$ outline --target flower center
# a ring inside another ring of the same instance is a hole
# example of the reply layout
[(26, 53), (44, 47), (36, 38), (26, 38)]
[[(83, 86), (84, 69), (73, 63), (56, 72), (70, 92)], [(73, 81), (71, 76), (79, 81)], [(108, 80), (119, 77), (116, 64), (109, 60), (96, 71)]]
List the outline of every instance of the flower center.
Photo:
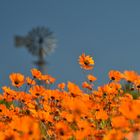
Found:
[(115, 80), (115, 77), (111, 77), (111, 80)]
[(84, 63), (85, 65), (89, 65), (89, 61), (87, 60), (85, 60)]
[(13, 82), (17, 85), (19, 84), (19, 81), (15, 80), (17, 81)]

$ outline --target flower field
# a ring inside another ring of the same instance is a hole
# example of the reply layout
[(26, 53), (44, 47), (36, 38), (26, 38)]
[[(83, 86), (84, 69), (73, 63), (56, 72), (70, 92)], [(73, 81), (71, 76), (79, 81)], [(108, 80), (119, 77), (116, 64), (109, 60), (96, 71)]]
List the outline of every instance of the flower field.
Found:
[(32, 75), (31, 77), (26, 77), (20, 73), (13, 73), (9, 76), (12, 86), (11, 88), (6, 86), (2, 87), (3, 92), (0, 96), (0, 140), (140, 140), (140, 97), (139, 99), (140, 91), (140, 76), (137, 72), (125, 70), (127, 71), (122, 72), (115, 70), (110, 70), (108, 74), (109, 79), (108, 83), (98, 87), (96, 90), (94, 87), (94, 83), (97, 79), (93, 74), (92, 70), (94, 69), (94, 61), (92, 57), (83, 53), (81, 56), (79, 56), (78, 62), (85, 75), (88, 72), (91, 74), (87, 74), (83, 82), (81, 87), (69, 81), (66, 83), (59, 83), (55, 89), (51, 89), (51, 85), (55, 83), (55, 78), (47, 74), (43, 74), (38, 70), (34, 68), (30, 70)]

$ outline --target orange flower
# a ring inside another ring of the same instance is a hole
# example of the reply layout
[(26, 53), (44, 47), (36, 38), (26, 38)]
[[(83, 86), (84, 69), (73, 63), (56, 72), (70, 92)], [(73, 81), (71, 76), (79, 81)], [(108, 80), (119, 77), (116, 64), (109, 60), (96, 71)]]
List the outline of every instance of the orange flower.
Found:
[(58, 83), (58, 88), (62, 90), (64, 90), (65, 86), (65, 83), (60, 83), (59, 85)]
[(68, 121), (69, 122), (73, 122), (74, 118), (75, 117), (71, 114), (65, 111), (63, 111), (62, 113), (61, 111), (61, 116), (63, 119), (64, 120)]
[(40, 71), (35, 68), (31, 69), (32, 76), (35, 78), (40, 79), (42, 75)]
[(48, 74), (48, 79), (46, 80), (46, 84), (52, 84), (57, 80), (55, 78), (49, 75)]
[(112, 119), (112, 126), (115, 128), (124, 128), (129, 126), (130, 124), (129, 125), (129, 120), (127, 119), (123, 116), (117, 116), (113, 118)]
[(107, 115), (106, 111), (105, 111), (101, 109), (95, 113), (96, 119), (98, 120), (102, 119), (100, 120), (107, 120), (108, 119), (108, 115)]
[(92, 82), (96, 81), (97, 78), (95, 77), (91, 74), (90, 73), (87, 77), (90, 82)]
[(90, 123), (86, 122), (88, 121), (82, 120), (78, 120), (77, 124), (78, 128), (78, 132), (77, 130), (75, 133), (76, 140), (88, 139), (86, 140), (90, 139), (88, 140), (92, 139), (89, 137), (93, 135), (93, 131), (91, 127), (90, 128)]
[(51, 76), (47, 74), (46, 75), (42, 75), (40, 79), (46, 82), (46, 84), (53, 84), (54, 83), (56, 79)]
[(137, 89), (140, 89), (140, 76), (139, 79), (135, 80), (134, 83)]
[[(121, 88), (122, 88), (120, 83), (112, 82), (109, 84), (109, 87), (113, 88), (117, 91), (118, 89), (120, 92)], [(114, 91), (114, 93), (115, 93), (115, 92)]]
[(117, 130), (113, 129), (112, 130), (111, 129), (103, 139), (104, 140), (123, 140), (124, 139), (124, 135), (121, 130)]
[(117, 87), (112, 85), (114, 84), (107, 84), (103, 86), (98, 88), (100, 92), (101, 90), (102, 92), (110, 95), (114, 95), (118, 93), (118, 89), (115, 88)]
[(128, 100), (123, 102), (122, 102), (119, 108), (119, 110), (126, 118), (131, 119), (137, 119), (137, 118), (140, 113), (140, 107), (139, 109), (140, 104), (139, 100), (129, 100), (131, 101)]
[(38, 98), (39, 96), (43, 96), (45, 88), (44, 90), (43, 86), (36, 85), (34, 86), (33, 87), (29, 89), (29, 91), (31, 94), (33, 98)]
[(17, 92), (16, 92), (13, 90), (12, 90), (8, 87), (5, 86), (3, 87), (2, 88), (4, 92), (2, 97), (0, 98), (2, 99), (9, 102), (13, 101), (15, 99)]
[(88, 90), (92, 90), (92, 85), (88, 83), (86, 81), (82, 83), (82, 87), (85, 88), (90, 89)]
[(113, 70), (111, 70), (108, 75), (109, 75), (110, 80), (120, 81), (122, 79), (122, 75), (119, 71)]
[(35, 80), (31, 79), (30, 77), (26, 77), (26, 81), (28, 85), (35, 85), (36, 84)]
[(22, 132), (21, 139), (25, 140), (23, 139), (34, 140), (32, 139), (37, 140), (41, 139), (40, 136), (41, 136), (40, 132), (39, 125), (38, 121), (33, 118), (34, 117), (29, 116), (19, 117), (15, 116), (11, 119), (14, 120), (9, 124), (12, 130), (15, 130), (15, 132), (20, 132), (21, 134)]
[(79, 55), (79, 60), (78, 60), (81, 67), (82, 68), (86, 70), (90, 70), (93, 69), (94, 61), (91, 56), (87, 55), (87, 56), (83, 53), (80, 57)]
[(47, 121), (52, 122), (53, 122), (53, 118), (51, 114), (50, 116), (49, 110), (48, 112), (42, 111), (38, 111), (37, 114), (38, 119), (42, 121), (44, 123), (45, 122), (49, 122)]
[(71, 96), (74, 97), (82, 95), (82, 92), (80, 88), (75, 84), (69, 81), (68, 82), (67, 86), (68, 90), (69, 91)]
[(1, 130), (0, 135), (0, 139), (3, 140), (13, 140), (11, 139), (16, 140), (20, 140), (19, 134), (11, 129), (6, 129), (3, 133)]
[(138, 74), (134, 71), (124, 71), (124, 79), (129, 82), (133, 82), (138, 79)]
[(63, 139), (64, 140), (69, 139), (72, 133), (71, 134), (71, 129), (63, 122), (59, 122), (55, 124), (55, 129), (57, 137), (56, 139)]
[(24, 75), (23, 75), (19, 73), (12, 73), (9, 77), (12, 82), (12, 85), (17, 87), (21, 87), (24, 83), (25, 82), (24, 79)]

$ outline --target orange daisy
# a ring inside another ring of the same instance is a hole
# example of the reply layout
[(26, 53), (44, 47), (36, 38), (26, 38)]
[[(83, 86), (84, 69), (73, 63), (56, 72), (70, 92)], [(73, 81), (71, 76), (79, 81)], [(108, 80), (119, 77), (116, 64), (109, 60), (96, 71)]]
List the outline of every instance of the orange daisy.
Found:
[(124, 79), (129, 82), (131, 82), (129, 83), (133, 82), (139, 78), (137, 72), (133, 71), (129, 71), (127, 70), (125, 71), (124, 72)]
[(119, 81), (123, 78), (123, 77), (122, 73), (116, 70), (111, 70), (108, 74), (110, 80)]
[(112, 122), (111, 123), (114, 128), (124, 128), (129, 126), (130, 125), (128, 119), (125, 118), (125, 116), (117, 116), (112, 118)]
[(12, 73), (9, 77), (11, 81), (13, 86), (20, 87), (24, 84), (25, 80), (24, 82), (24, 75), (23, 75), (19, 73)]
[(91, 82), (93, 82), (97, 80), (97, 78), (91, 74), (90, 73), (87, 77), (87, 79)]
[(79, 55), (79, 60), (78, 60), (80, 65), (82, 69), (89, 70), (93, 69), (94, 61), (91, 56), (87, 55), (86, 55), (83, 53), (80, 57)]
[(30, 77), (26, 77), (26, 81), (28, 85), (35, 85), (36, 84), (35, 80), (31, 79)]
[(95, 113), (96, 119), (98, 120), (102, 119), (100, 120), (107, 120), (109, 116), (108, 117), (107, 112), (102, 109), (101, 109)]
[(32, 76), (35, 78), (40, 79), (42, 75), (42, 73), (40, 71), (35, 68), (34, 68), (32, 69), (31, 70)]
[(57, 85), (59, 89), (64, 90), (65, 86), (65, 83), (60, 83)]
[(88, 90), (92, 90), (92, 85), (85, 81), (85, 82), (82, 83), (82, 87), (85, 88), (90, 89)]

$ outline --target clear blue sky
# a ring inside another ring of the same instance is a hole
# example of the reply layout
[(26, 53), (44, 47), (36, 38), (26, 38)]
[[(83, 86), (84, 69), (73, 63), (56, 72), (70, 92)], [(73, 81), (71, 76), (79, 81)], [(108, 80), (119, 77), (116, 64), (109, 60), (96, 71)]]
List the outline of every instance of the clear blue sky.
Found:
[(138, 0), (90, 0), (20, 0), (0, 0), (0, 70), (0, 86), (5, 85), (9, 85), (9, 74), (13, 72), (20, 72), (26, 75), (30, 75), (30, 70), (33, 66), (32, 62), (37, 59), (29, 54), (25, 48), (17, 49), (14, 45), (14, 35), (26, 35), (33, 27), (40, 26), (47, 26), (54, 32), (58, 41), (57, 48), (53, 54), (46, 58), (49, 62), (47, 72), (57, 79), (57, 83), (69, 80), (79, 85), (85, 79), (77, 62), (77, 60), (79, 55), (84, 52), (93, 56), (95, 63), (95, 67), (93, 71), (93, 74), (98, 77), (98, 85), (108, 81), (107, 73), (110, 69), (114, 69), (123, 71), (127, 69), (131, 70), (133, 69), (140, 73), (140, 1)]

